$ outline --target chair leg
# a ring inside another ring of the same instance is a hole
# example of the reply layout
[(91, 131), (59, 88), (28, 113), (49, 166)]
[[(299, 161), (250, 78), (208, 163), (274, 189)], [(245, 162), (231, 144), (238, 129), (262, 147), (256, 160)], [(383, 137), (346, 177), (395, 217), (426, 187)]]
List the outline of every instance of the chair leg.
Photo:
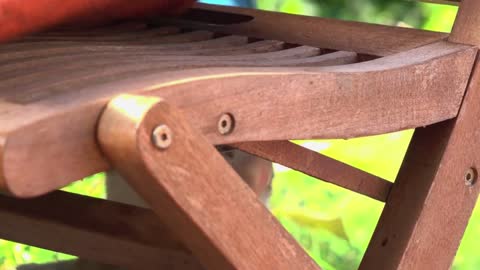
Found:
[(98, 138), (102, 149), (113, 165), (161, 219), (183, 242), (192, 252), (206, 269), (239, 270), (264, 270), (319, 269), (317, 266), (260, 202), (252, 191), (240, 178), (210, 143), (198, 132), (190, 127), (187, 120), (174, 108), (157, 98), (123, 95), (111, 101), (102, 115), (98, 130)]
[(480, 184), (476, 183), (477, 171), (480, 167), (480, 144), (478, 124), (480, 117), (480, 88), (480, 70), (475, 68), (462, 107), (457, 118), (453, 120), (417, 130), (410, 146), (398, 177), (393, 187), (370, 244), (360, 267), (361, 270), (380, 269), (384, 270), (395, 269), (410, 270), (415, 269), (430, 270), (441, 270), (450, 268), (467, 224), (477, 200), (480, 189)]
[[(34, 199), (19, 199), (0, 195), (0, 217), (1, 223), (0, 238), (77, 256), (85, 260), (89, 260), (97, 263), (99, 267), (103, 265), (116, 265), (120, 269), (140, 269), (203, 270), (199, 263), (185, 247), (180, 242), (150, 210), (128, 205), (60, 191), (56, 191)], [(81, 260), (75, 265), (84, 270), (86, 261)], [(87, 264), (91, 269), (95, 264)], [(63, 264), (57, 267), (67, 267)]]

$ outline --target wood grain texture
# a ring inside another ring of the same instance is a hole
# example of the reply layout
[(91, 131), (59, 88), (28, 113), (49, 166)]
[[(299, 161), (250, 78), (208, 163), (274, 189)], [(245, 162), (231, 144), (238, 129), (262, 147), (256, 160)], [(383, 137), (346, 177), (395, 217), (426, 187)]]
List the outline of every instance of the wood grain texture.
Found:
[[(456, 116), (465, 89), (476, 48), (441, 42), (395, 55), (356, 64), (329, 67), (279, 68), (216, 68), (175, 71), (149, 69), (138, 73), (119, 73), (108, 81), (84, 82), (67, 83), (62, 86), (63, 91), (49, 95), (48, 87), (38, 93), (26, 88), (28, 95), (48, 95), (26, 106), (9, 102), (10, 110), (0, 116), (2, 140), (2, 175), (0, 185), (19, 197), (31, 197), (53, 190), (93, 173), (110, 168), (97, 146), (95, 135), (97, 121), (104, 106), (113, 95), (120, 93), (144, 93), (161, 96), (184, 111), (190, 122), (214, 144), (224, 144), (247, 141), (279, 140), (321, 138), (348, 138), (389, 132), (426, 125), (445, 120)], [(224, 137), (217, 132), (218, 117), (225, 112), (233, 113), (236, 121), (236, 128), (232, 134)], [(30, 170), (24, 170), (23, 164), (30, 164)], [(24, 97), (17, 87), (17, 98)], [(57, 160), (56, 166), (52, 167), (51, 159)], [(7, 89), (2, 94), (7, 95), (11, 92)], [(41, 83), (37, 81), (37, 87), (41, 87)]]
[[(5, 48), (5, 53), (0, 55), (0, 59), (4, 62), (24, 64), (29, 60), (34, 63), (39, 60), (45, 61), (47, 57), (53, 57), (57, 58), (70, 56), (79, 58), (80, 56), (87, 57), (93, 54), (97, 57), (102, 57), (102, 61), (109, 60), (114, 55), (119, 57), (137, 55), (137, 57), (142, 55), (149, 56), (169, 56), (173, 55), (180, 56), (190, 55), (194, 56), (209, 55), (232, 55), (243, 54), (264, 53), (282, 50), (286, 44), (280, 41), (266, 40), (255, 42), (249, 42), (247, 37), (237, 36), (226, 36), (218, 38), (184, 44), (179, 42), (174, 45), (169, 44), (152, 46), (148, 45), (109, 44), (99, 45), (92, 45), (84, 43), (80, 43), (70, 46), (62, 46), (50, 48), (43, 45), (48, 45), (48, 43), (35, 47), (30, 46), (22, 50), (18, 49), (13, 51), (10, 49), (0, 46), (0, 50)], [(54, 58), (50, 63), (55, 62)]]
[(268, 141), (264, 142), (249, 142), (232, 144), (232, 146), (241, 150), (271, 161), (301, 172), (311, 176), (364, 195), (380, 201), (385, 202), (390, 191), (392, 183), (373, 175), (350, 166), (346, 164), (295, 144), (288, 141)]
[[(480, 107), (476, 105), (480, 99), (480, 75), (479, 64), (477, 60), (458, 118), (447, 122), (422, 129), (417, 129), (399, 174), (380, 219), (373, 237), (360, 267), (361, 270), (374, 269), (425, 269), (446, 270), (450, 268), (476, 202), (480, 191), (480, 186), (477, 182), (472, 186), (465, 185), (465, 172), (471, 168), (478, 169), (480, 162), (477, 121), (480, 116)], [(465, 34), (465, 39), (469, 41), (469, 34)]]
[[(129, 74), (133, 75), (151, 70), (164, 71), (176, 69), (201, 67), (264, 66), (302, 66), (303, 62), (299, 59), (320, 56), (320, 49), (306, 46), (293, 48), (278, 51), (272, 48), (261, 49), (254, 53), (249, 54), (247, 48), (244, 49), (245, 54), (234, 55), (217, 55), (211, 57), (201, 56), (189, 56), (169, 55), (165, 53), (156, 54), (148, 53), (144, 54), (131, 52), (127, 55), (122, 55), (117, 52), (113, 53), (91, 53), (75, 56), (71, 55), (61, 56), (53, 56), (42, 59), (33, 59), (25, 60), (20, 63), (12, 63), (0, 69), (0, 73), (10, 77), (4, 80), (1, 88), (5, 89), (0, 95), (17, 102), (27, 103), (42, 97), (40, 93), (52, 93), (64, 91), (65, 84), (73, 88), (86, 87), (90, 84), (100, 84), (113, 77), (117, 77), (121, 74)], [(88, 69), (84, 69), (85, 61), (95, 62)], [(309, 61), (311, 66), (321, 62), (314, 58)], [(56, 64), (67, 62), (60, 71)], [(19, 93), (14, 91), (13, 89), (30, 89)], [(44, 66), (43, 70), (34, 69), (39, 66)], [(39, 80), (43, 82), (43, 86), (38, 84)], [(121, 57), (121, 61), (115, 60)], [(52, 73), (57, 76), (48, 75)], [(291, 60), (296, 60), (293, 64)]]
[[(252, 20), (247, 20), (237, 23), (212, 23), (216, 15), (212, 14), (196, 16), (185, 15), (182, 19), (169, 20), (166, 22), (182, 25), (226, 33), (270, 39), (281, 40), (295, 44), (300, 44), (337, 50), (354, 51), (360, 53), (385, 56), (432, 43), (446, 38), (448, 34), (407, 28), (403, 28), (355, 22), (341, 21), (332, 19), (286, 14), (281, 13), (232, 7), (219, 6), (203, 4), (197, 4), (196, 7), (201, 10), (210, 10), (228, 13), (227, 15), (217, 15), (217, 17), (231, 16), (229, 13), (251, 16)], [(208, 23), (202, 22), (203, 17), (213, 18)], [(165, 19), (158, 19), (159, 22), (164, 23)]]
[[(376, 269), (400, 269), (400, 262), (406, 254), (407, 246), (411, 239), (415, 225), (420, 216), (425, 199), (430, 189), (450, 135), (452, 125), (451, 121), (430, 126), (426, 128), (419, 128), (415, 132), (398, 176), (395, 182), (369, 245), (360, 266), (359, 270)], [(447, 239), (445, 232), (437, 232), (438, 236), (429, 234), (432, 238), (421, 244), (430, 248), (436, 253), (443, 252), (444, 245), (440, 246), (430, 246), (430, 243), (437, 243), (435, 239)], [(421, 268), (404, 268), (407, 269), (449, 269), (433, 267), (440, 258), (436, 255), (434, 259), (425, 260)], [(459, 188), (463, 188), (464, 184), (461, 180), (462, 174), (460, 174), (451, 181), (457, 182)], [(439, 220), (439, 224), (444, 224), (446, 234), (450, 233), (449, 226)], [(444, 200), (447, 204), (451, 199), (451, 195), (447, 195)], [(411, 250), (410, 254), (421, 251)]]
[[(112, 100), (102, 115), (99, 125), (98, 136), (100, 145), (115, 167), (125, 176), (132, 187), (142, 196), (152, 209), (171, 230), (182, 239), (184, 243), (207, 269), (289, 270), (299, 268), (306, 269), (319, 269), (311, 259), (261, 203), (253, 192), (241, 179), (211, 144), (198, 132), (188, 124), (188, 120), (176, 109), (157, 98), (123, 95)], [(166, 149), (157, 149), (152, 142), (152, 132), (159, 125), (166, 125), (171, 131), (172, 144)]]
[(48, 195), (34, 199), (22, 200), (0, 195), (0, 216), (2, 223), (0, 234), (0, 238), (27, 244), (59, 252), (66, 253), (103, 263), (121, 266), (131, 269), (152, 269), (199, 270), (203, 269), (191, 254), (158, 219), (152, 211), (127, 205), (58, 191)]
[(473, 45), (478, 46), (480, 45), (480, 18), (478, 15), (480, 12), (480, 5), (479, 1), (473, 0), (462, 0), (462, 4), (460, 6), (449, 40), (453, 42), (464, 44), (469, 44)]
[[(437, 125), (416, 131), (399, 174), (380, 219), (376, 230), (361, 265), (359, 270), (376, 268), (383, 269), (426, 269), (445, 270), (450, 269), (464, 232), (477, 201), (480, 190), (477, 175), (473, 175), (474, 185), (466, 185), (465, 174), (470, 170), (477, 171), (480, 162), (477, 120), (480, 116), (480, 109), (477, 105), (480, 98), (480, 62), (477, 58), (459, 114), (456, 119)], [(476, 34), (480, 26), (480, 22), (477, 17), (480, 6), (478, 1), (463, 0), (450, 40), (455, 42), (480, 45), (480, 40)]]

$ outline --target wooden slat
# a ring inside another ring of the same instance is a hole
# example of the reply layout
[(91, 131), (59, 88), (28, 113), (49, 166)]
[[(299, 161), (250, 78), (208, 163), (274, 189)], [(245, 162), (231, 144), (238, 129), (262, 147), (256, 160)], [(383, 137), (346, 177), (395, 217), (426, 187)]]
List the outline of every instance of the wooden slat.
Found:
[(187, 249), (175, 238), (152, 211), (145, 209), (98, 199), (62, 192), (55, 192), (48, 195), (34, 199), (22, 200), (0, 195), (0, 218), (2, 222), (0, 233), (0, 238), (27, 244), (60, 252), (67, 253), (103, 263), (122, 266), (132, 269), (153, 269), (198, 270), (202, 268)]
[[(176, 72), (157, 72), (153, 69), (131, 74), (120, 74), (111, 78), (112, 82), (100, 84), (86, 81), (87, 88), (64, 84), (62, 93), (36, 92), (30, 92), (33, 100), (39, 100), (29, 104), (27, 100), (23, 100), (28, 106), (11, 104), (12, 110), (0, 115), (3, 165), (1, 186), (20, 196), (34, 196), (57, 188), (98, 171), (104, 171), (110, 168), (97, 146), (94, 134), (98, 118), (107, 100), (118, 93), (133, 92), (161, 96), (178, 106), (189, 116), (190, 122), (204, 134), (214, 144), (224, 144), (247, 141), (279, 140), (321, 138), (346, 138), (384, 133), (431, 124), (455, 117), (461, 102), (476, 49), (470, 47), (441, 42), (396, 55), (357, 64), (333, 67), (315, 68), (230, 68), (195, 70)], [(231, 112), (236, 120), (236, 128), (232, 134), (224, 137), (217, 132), (218, 117), (225, 112)], [(15, 88), (19, 97), (25, 98), (20, 89)], [(54, 157), (57, 165), (52, 167), (50, 161)], [(29, 164), (30, 170), (24, 170), (24, 164)]]
[[(105, 110), (99, 123), (98, 140), (104, 152), (115, 166), (127, 179), (130, 184), (170, 229), (177, 235), (207, 269), (241, 270), (268, 269), (289, 270), (299, 268), (307, 270), (319, 269), (293, 238), (263, 206), (254, 193), (241, 179), (211, 144), (189, 124), (179, 111), (157, 98), (123, 95), (112, 100)], [(155, 148), (152, 138), (152, 132), (159, 125), (166, 125), (171, 131), (171, 144), (165, 149)]]
[(160, 39), (154, 39), (157, 44), (131, 44), (123, 42), (117, 42), (97, 43), (91, 44), (87, 42), (41, 42), (37, 43), (31, 42), (20, 48), (12, 44), (0, 45), (0, 58), (4, 66), (14, 63), (23, 63), (28, 61), (39, 64), (42, 63), (34, 61), (44, 60), (49, 57), (53, 57), (50, 62), (56, 61), (61, 57), (74, 60), (84, 64), (86, 63), (74, 58), (95, 56), (101, 60), (115, 54), (118, 58), (125, 57), (137, 54), (144, 55), (151, 54), (157, 56), (166, 56), (175, 55), (179, 56), (192, 55), (202, 55), (209, 52), (226, 52), (238, 50), (238, 49), (253, 53), (258, 52), (266, 52), (284, 49), (286, 43), (281, 41), (265, 40), (254, 42), (249, 42), (249, 37), (233, 36), (225, 36), (198, 41), (192, 40), (190, 42), (178, 43), (162, 43)]
[[(192, 49), (187, 51), (154, 49), (150, 48), (126, 47), (119, 48), (110, 46), (80, 48), (64, 48), (56, 50), (40, 50), (34, 53), (11, 53), (0, 56), (0, 61), (9, 63), (0, 67), (0, 74), (14, 76), (11, 78), (2, 80), (2, 87), (6, 82), (11, 81), (17, 85), (20, 77), (24, 78), (33, 74), (43, 74), (48, 75), (49, 72), (57, 72), (67, 69), (74, 71), (80, 71), (85, 65), (85, 61), (92, 60), (92, 67), (100, 65), (110, 65), (114, 67), (119, 62), (129, 62), (134, 63), (146, 58), (152, 60), (147, 63), (140, 63), (140, 65), (149, 65), (156, 68), (172, 66), (176, 63), (191, 66), (205, 67), (210, 65), (216, 67), (229, 64), (256, 66), (274, 65), (278, 67), (289, 65), (282, 62), (287, 59), (295, 58), (297, 66), (316, 66), (321, 61), (325, 66), (332, 65), (357, 63), (359, 59), (356, 53), (341, 51), (321, 54), (321, 49), (304, 46), (285, 50), (283, 42), (267, 41), (256, 42), (247, 44), (232, 38), (232, 44), (227, 44), (231, 40), (227, 40), (223, 48)], [(54, 65), (63, 59), (67, 62), (63, 69)], [(45, 65), (49, 67), (45, 70), (35, 70), (38, 65)], [(204, 56), (221, 56), (208, 58)]]
[(62, 57), (67, 60), (81, 59), (78, 64), (85, 65), (84, 59), (89, 57), (96, 56), (97, 58), (95, 62), (109, 60), (112, 64), (112, 56), (116, 56), (118, 61), (125, 57), (130, 57), (134, 56), (141, 57), (149, 56), (156, 57), (177, 55), (179, 61), (186, 58), (185, 56), (218, 55), (231, 55), (261, 53), (283, 50), (285, 46), (285, 42), (268, 40), (248, 43), (248, 38), (237, 36), (227, 36), (204, 41), (178, 44), (178, 46), (172, 46), (172, 44), (158, 45), (153, 46), (149, 45), (118, 45), (120, 44), (96, 45), (91, 46), (83, 43), (79, 43), (75, 46), (56, 47), (52, 48), (40, 46), (36, 48), (32, 47), (27, 50), (4, 50), (2, 55), (2, 48), (0, 45), (0, 61), (4, 62), (3, 69), (7, 66), (12, 70), (12, 65), (17, 64), (21, 64), (25, 65), (29, 62), (36, 66), (40, 64), (42, 60), (50, 59), (50, 63), (55, 63)]
[(180, 33), (173, 35), (167, 34), (163, 36), (160, 35), (155, 38), (147, 38), (144, 40), (133, 39), (129, 41), (110, 41), (106, 40), (90, 41), (47, 41), (25, 42), (20, 41), (13, 43), (1, 44), (2, 51), (15, 49), (22, 50), (38, 47), (48, 48), (87, 45), (95, 46), (106, 45), (128, 45), (132, 46), (136, 45), (141, 46), (148, 45), (153, 46), (159, 44), (179, 44), (179, 46), (185, 45), (185, 43), (207, 41), (215, 37), (215, 33), (208, 31), (197, 31)]
[[(38, 70), (27, 63), (13, 64), (2, 70), (10, 78), (3, 80), (0, 87), (2, 91), (0, 96), (18, 103), (30, 103), (36, 99), (42, 99), (45, 94), (50, 95), (65, 91), (65, 84), (70, 89), (86, 88), (106, 83), (116, 77), (120, 77), (124, 74), (128, 74), (133, 77), (137, 74), (154, 71), (159, 72), (185, 68), (192, 68), (213, 66), (214, 67), (271, 66), (276, 67), (283, 66), (302, 66), (301, 58), (315, 57), (320, 53), (320, 49), (304, 46), (285, 50), (241, 55), (215, 56), (210, 57), (200, 56), (177, 56), (169, 55), (165, 56), (141, 55), (131, 55), (123, 57), (119, 60), (115, 60), (116, 56), (112, 55), (110, 59), (98, 60), (95, 65), (91, 65), (86, 69), (82, 69), (86, 62), (78, 62), (65, 56), (65, 61), (73, 61), (73, 64), (66, 64), (62, 67), (51, 63), (63, 62), (63, 60), (54, 60), (55, 57), (47, 58), (43, 61), (32, 61), (35, 62), (49, 62), (52, 67)], [(83, 57), (79, 57), (80, 61), (95, 61), (95, 54)], [(321, 61), (317, 57), (306, 61), (306, 65), (312, 66)], [(18, 92), (19, 88), (26, 89), (26, 91)], [(37, 83), (43, 79), (44, 85)], [(22, 75), (17, 74), (20, 70)]]
[[(137, 73), (154, 70), (158, 72), (164, 70), (172, 70), (184, 68), (234, 66), (257, 66), (257, 61), (261, 64), (265, 62), (271, 63), (277, 60), (315, 56), (320, 53), (320, 49), (309, 47), (300, 47), (287, 50), (277, 50), (269, 47), (263, 52), (242, 55), (198, 56), (170, 55), (162, 53), (143, 52), (122, 54), (105, 52), (75, 55), (53, 56), (40, 59), (26, 59), (0, 67), (0, 74), (5, 77), (0, 86), (2, 97), (14, 96), (16, 100), (23, 95), (35, 92), (51, 93), (64, 91), (66, 83), (70, 89), (85, 88), (89, 84), (96, 85), (101, 84), (110, 78), (118, 77), (122, 74), (129, 74), (133, 76)], [(26, 91), (18, 92), (13, 89), (26, 89)], [(62, 67), (56, 64), (66, 62)], [(38, 66), (46, 67), (38, 70)], [(40, 85), (38, 81), (44, 81)], [(54, 77), (48, 74), (55, 74)]]
[[(123, 69), (127, 68), (130, 74), (141, 68), (159, 69), (170, 66), (170, 68), (185, 66), (185, 67), (220, 66), (228, 61), (242, 65), (241, 63), (253, 63), (257, 62), (281, 60), (292, 58), (304, 58), (319, 55), (321, 51), (317, 48), (304, 46), (283, 50), (277, 50), (278, 47), (267, 46), (263, 48), (258, 48), (258, 53), (252, 52), (247, 48), (245, 48), (245, 54), (202, 56), (191, 55), (185, 56), (177, 52), (172, 54), (160, 52), (128, 52), (124, 54), (116, 52), (97, 52), (85, 53), (74, 55), (65, 55), (28, 59), (24, 59), (0, 67), (0, 75), (12, 77), (3, 79), (1, 87), (2, 91), (1, 96), (5, 97), (6, 89), (12, 85), (4, 86), (9, 82), (15, 85), (17, 89), (35, 89), (35, 85), (30, 87), (22, 85), (25, 81), (30, 82), (34, 82), (43, 81), (45, 86), (49, 87), (48, 80), (58, 83), (63, 79), (68, 80), (75, 79), (75, 76), (82, 77), (86, 77), (87, 75), (100, 76), (106, 72), (115, 72), (115, 66), (121, 63), (130, 63), (130, 65), (125, 65)], [(66, 62), (63, 68), (55, 64)], [(44, 66), (44, 70), (34, 70), (40, 66)], [(48, 76), (49, 72), (55, 72), (55, 76)], [(104, 70), (99, 75), (95, 72), (100, 70)], [(87, 65), (88, 69), (81, 69)]]
[[(4, 65), (0, 67), (0, 74), (5, 77), (0, 86), (4, 98), (11, 94), (17, 102), (32, 100), (32, 92), (51, 93), (63, 90), (67, 81), (70, 88), (86, 87), (85, 79), (94, 84), (100, 83), (97, 78), (101, 78), (127, 72), (132, 76), (134, 72), (149, 70), (170, 70), (174, 68), (189, 67), (226, 66), (269, 66), (273, 67), (286, 66), (322, 66), (355, 63), (359, 60), (356, 53), (350, 52), (337, 52), (319, 55), (323, 50), (306, 46), (302, 46), (283, 50), (284, 42), (260, 41), (239, 46), (227, 47), (223, 49), (218, 48), (183, 51), (145, 50), (140, 48), (130, 47), (134, 50), (115, 49), (113, 52), (111, 47), (97, 49), (92, 47), (76, 53), (68, 48), (30, 53), (17, 54), (13, 53), (0, 56), (0, 60), (9, 61)], [(30, 89), (19, 94), (18, 88)], [(200, 56), (203, 54), (216, 55), (215, 57)], [(43, 88), (39, 85), (38, 81), (43, 81)], [(66, 63), (61, 65), (55, 63)], [(47, 57), (48, 53), (52, 54)]]
[[(33, 55), (34, 56), (48, 56), (48, 54), (53, 55), (67, 53), (79, 53), (87, 51), (113, 51), (117, 50), (120, 52), (131, 51), (136, 49), (142, 51), (170, 51), (187, 52), (191, 50), (212, 49), (216, 48), (218, 49), (232, 45), (224, 40), (233, 36), (228, 36), (198, 41), (193, 41), (186, 43), (162, 44), (155, 44), (154, 46), (151, 44), (130, 44), (122, 42), (101, 42), (97, 43), (73, 42), (66, 41), (64, 42), (50, 42), (26, 43), (18, 45), (16, 44), (4, 44), (0, 46), (0, 53), (2, 60), (19, 59), (23, 56)], [(248, 42), (248, 37), (242, 37), (240, 42), (243, 44)], [(277, 41), (275, 42), (283, 44), (285, 42)]]
[[(29, 42), (49, 42), (53, 41), (76, 42), (88, 42), (86, 43), (95, 42), (120, 42), (143, 41), (147, 42), (151, 40), (162, 36), (173, 35), (185, 37), (185, 34), (180, 34), (181, 28), (170, 26), (158, 27), (141, 31), (135, 31), (119, 33), (104, 33), (101, 35), (76, 34), (65, 30), (62, 34), (58, 33), (54, 35), (48, 33), (44, 33), (37, 35), (25, 37), (11, 44), (15, 44)], [(199, 32), (191, 32), (186, 34), (195, 36), (199, 35)], [(200, 32), (200, 36), (204, 33)]]
[[(197, 4), (197, 8), (204, 10), (209, 10), (246, 15), (255, 18), (241, 23), (227, 24), (219, 24), (195, 22), (185, 16), (183, 25), (181, 20), (175, 19), (176, 24), (234, 34), (250, 36), (259, 38), (281, 40), (292, 43), (339, 50), (350, 51), (367, 54), (384, 56), (396, 53), (438, 41), (446, 38), (447, 34), (407, 28), (403, 28), (355, 22), (340, 21), (338, 20), (287, 14), (258, 10), (202, 4)], [(203, 16), (211, 18), (228, 16), (236, 17), (228, 14), (224, 15), (207, 14)]]
[(135, 20), (133, 21), (128, 21), (122, 22), (115, 24), (108, 24), (101, 26), (93, 27), (95, 28), (89, 27), (85, 28), (84, 26), (65, 25), (55, 27), (47, 32), (39, 33), (41, 35), (47, 34), (52, 35), (58, 34), (64, 36), (65, 36), (67, 31), (69, 33), (66, 35), (72, 35), (79, 36), (77, 35), (95, 36), (108, 34), (109, 35), (130, 33), (134, 31), (144, 31), (148, 29), (149, 25), (144, 21)]
[(389, 194), (392, 183), (343, 163), (292, 143), (288, 141), (268, 141), (266, 142), (253, 142), (232, 144), (232, 146), (241, 150), (301, 172), (316, 178), (318, 178), (333, 184), (356, 192), (380, 201), (385, 202)]

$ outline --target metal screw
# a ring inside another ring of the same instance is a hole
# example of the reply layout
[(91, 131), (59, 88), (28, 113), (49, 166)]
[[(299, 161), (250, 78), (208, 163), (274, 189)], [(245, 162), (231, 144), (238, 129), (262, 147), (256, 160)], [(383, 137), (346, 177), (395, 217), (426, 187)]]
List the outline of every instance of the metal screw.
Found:
[(465, 173), (464, 177), (465, 185), (470, 187), (474, 185), (476, 181), (477, 177), (477, 172), (475, 168), (469, 168)]
[(229, 113), (225, 113), (223, 114), (222, 114), (218, 121), (217, 126), (217, 128), (220, 134), (225, 135), (230, 134), (233, 130), (235, 126), (235, 121), (233, 115)]
[(167, 149), (171, 144), (173, 135), (171, 130), (167, 125), (163, 124), (162, 124), (160, 125), (159, 125), (153, 130), (152, 135), (152, 141), (155, 146), (160, 149)]

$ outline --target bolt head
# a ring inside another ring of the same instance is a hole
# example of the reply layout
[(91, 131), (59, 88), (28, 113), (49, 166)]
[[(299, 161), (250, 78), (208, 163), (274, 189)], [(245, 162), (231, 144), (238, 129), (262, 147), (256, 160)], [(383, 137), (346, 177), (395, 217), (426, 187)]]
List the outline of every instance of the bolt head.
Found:
[(167, 125), (163, 124), (161, 124), (154, 128), (153, 132), (152, 133), (152, 142), (156, 148), (161, 149), (167, 149), (172, 143), (173, 135), (171, 130)]
[(218, 121), (217, 126), (218, 132), (223, 135), (225, 135), (230, 134), (233, 130), (235, 126), (235, 121), (233, 115), (229, 113), (225, 113), (221, 115)]
[(472, 167), (472, 168), (467, 169), (464, 176), (465, 185), (471, 187), (469, 186), (473, 186), (475, 184), (477, 177), (477, 173), (476, 169)]

